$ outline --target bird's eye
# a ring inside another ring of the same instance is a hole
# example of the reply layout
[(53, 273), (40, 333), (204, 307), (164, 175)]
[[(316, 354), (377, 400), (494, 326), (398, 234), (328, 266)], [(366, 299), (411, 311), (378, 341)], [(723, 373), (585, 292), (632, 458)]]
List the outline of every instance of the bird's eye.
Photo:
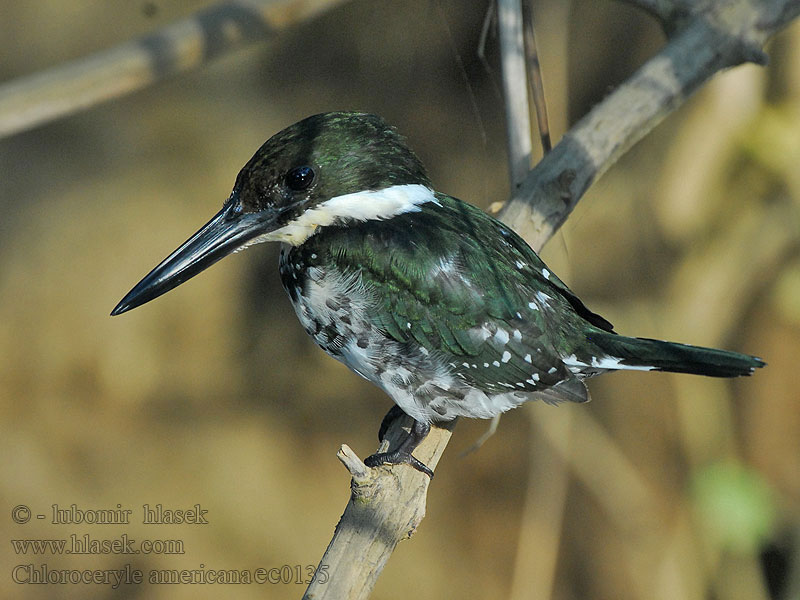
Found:
[(308, 188), (314, 180), (315, 174), (313, 169), (308, 166), (300, 166), (292, 169), (287, 173), (286, 180), (286, 184), (292, 191), (302, 191)]

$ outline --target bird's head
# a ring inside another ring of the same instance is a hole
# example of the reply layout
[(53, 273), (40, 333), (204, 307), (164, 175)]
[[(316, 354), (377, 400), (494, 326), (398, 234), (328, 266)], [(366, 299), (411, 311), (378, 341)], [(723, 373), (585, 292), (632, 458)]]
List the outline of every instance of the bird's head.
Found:
[(229, 254), (263, 241), (280, 241), (298, 246), (321, 228), (372, 219), (382, 219), (418, 208), (419, 204), (433, 200), (430, 183), (421, 162), (407, 146), (403, 137), (378, 116), (362, 113), (334, 112), (311, 116), (274, 135), (260, 148), (239, 173), (232, 192), (220, 212), (138, 283), (112, 311), (112, 315), (121, 314), (166, 293)]

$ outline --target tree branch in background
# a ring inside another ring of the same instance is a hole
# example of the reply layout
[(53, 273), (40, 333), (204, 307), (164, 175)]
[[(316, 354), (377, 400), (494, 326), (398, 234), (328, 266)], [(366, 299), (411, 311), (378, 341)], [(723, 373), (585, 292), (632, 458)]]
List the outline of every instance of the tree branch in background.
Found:
[(345, 0), (318, 0), (303, 2), (292, 0), (234, 0), (216, 5), (164, 27), (156, 32), (96, 54), (69, 62), (0, 86), (0, 138), (32, 128), (91, 107), (101, 102), (126, 95), (159, 81), (205, 64), (229, 52), (272, 37), (287, 27), (318, 15)]
[(552, 148), (543, 81), (536, 42), (533, 14), (532, 0), (522, 0), (522, 9), (524, 24), (524, 43), (528, 73), (527, 79), (530, 97), (534, 103), (540, 140), (544, 154), (548, 153)]
[(531, 136), (530, 108), (528, 99), (526, 58), (523, 31), (523, 14), (520, 0), (497, 0), (498, 30), (499, 35), (506, 122), (507, 147), (510, 182), (511, 189), (516, 190), (531, 169), (531, 153), (532, 149)]
[[(717, 72), (748, 61), (763, 64), (766, 59), (762, 49), (766, 40), (800, 13), (800, 0), (718, 0), (685, 4), (690, 16), (680, 19), (677, 30), (665, 48), (647, 62), (623, 84), (576, 124), (544, 159), (533, 169), (497, 217), (509, 224), (538, 250), (565, 221), (589, 186), (613, 164), (618, 158)], [(635, 2), (648, 6), (666, 6), (667, 2)], [(665, 23), (665, 31), (672, 29), (673, 23)]]
[(688, 2), (681, 0), (619, 0), (622, 2), (630, 4), (647, 12), (661, 23), (662, 27), (667, 31), (673, 30), (681, 19), (689, 15), (690, 11), (687, 5), (689, 1), (694, 4), (696, 9), (703, 3), (702, 0), (688, 0)]

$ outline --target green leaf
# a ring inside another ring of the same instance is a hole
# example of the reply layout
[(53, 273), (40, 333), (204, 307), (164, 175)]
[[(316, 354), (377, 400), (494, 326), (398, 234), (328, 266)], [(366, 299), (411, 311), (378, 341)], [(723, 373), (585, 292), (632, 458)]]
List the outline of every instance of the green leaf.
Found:
[(756, 552), (770, 536), (776, 519), (776, 510), (771, 489), (755, 470), (735, 462), (726, 462), (711, 465), (696, 472), (692, 482), (691, 493), (694, 506), (701, 521), (709, 536), (722, 548), (738, 553), (749, 554)]

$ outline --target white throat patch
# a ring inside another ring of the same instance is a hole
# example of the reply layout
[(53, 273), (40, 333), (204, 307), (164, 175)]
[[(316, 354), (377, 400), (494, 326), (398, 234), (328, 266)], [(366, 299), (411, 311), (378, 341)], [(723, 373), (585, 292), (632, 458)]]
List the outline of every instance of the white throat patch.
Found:
[(268, 241), (282, 241), (296, 246), (303, 243), (321, 226), (329, 225), (341, 219), (349, 219), (360, 221), (387, 219), (408, 212), (418, 212), (421, 204), (432, 202), (439, 205), (431, 189), (421, 184), (406, 184), (392, 186), (381, 190), (360, 192), (334, 197), (306, 211), (283, 227), (253, 240), (250, 244)]

